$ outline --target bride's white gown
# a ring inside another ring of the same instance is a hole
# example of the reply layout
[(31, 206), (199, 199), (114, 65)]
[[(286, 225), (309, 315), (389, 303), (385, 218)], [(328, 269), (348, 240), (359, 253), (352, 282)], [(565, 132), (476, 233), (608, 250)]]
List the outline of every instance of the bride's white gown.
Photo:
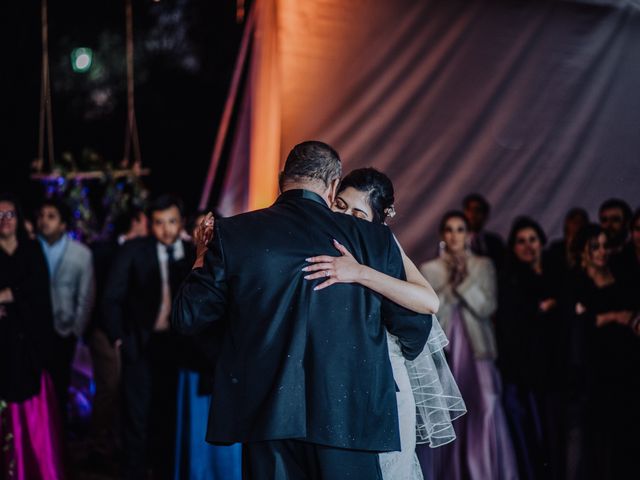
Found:
[(407, 369), (397, 338), (387, 333), (388, 348), (395, 381), (399, 390), (396, 394), (397, 398), (401, 447), (401, 452), (387, 452), (379, 455), (381, 468), (384, 480), (424, 480), (415, 451), (416, 445), (416, 407)]

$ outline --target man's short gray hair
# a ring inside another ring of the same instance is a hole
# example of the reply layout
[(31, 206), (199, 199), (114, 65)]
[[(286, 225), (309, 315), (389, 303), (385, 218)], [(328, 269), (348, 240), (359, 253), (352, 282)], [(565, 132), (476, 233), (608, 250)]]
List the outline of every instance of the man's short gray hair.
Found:
[(297, 182), (301, 182), (313, 180), (321, 180), (327, 187), (333, 180), (340, 179), (342, 172), (341, 161), (339, 155), (332, 147), (325, 143), (318, 141), (305, 141), (295, 146), (290, 152), (285, 163), (284, 169), (280, 178), (280, 187), (287, 181)]

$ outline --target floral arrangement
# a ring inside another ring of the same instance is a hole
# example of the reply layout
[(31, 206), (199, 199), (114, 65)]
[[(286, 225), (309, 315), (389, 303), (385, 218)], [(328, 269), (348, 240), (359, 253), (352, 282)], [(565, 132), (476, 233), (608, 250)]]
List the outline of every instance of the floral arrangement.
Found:
[(112, 233), (114, 218), (132, 207), (144, 208), (148, 202), (149, 192), (142, 182), (142, 176), (146, 173), (137, 162), (131, 169), (116, 170), (111, 163), (107, 162), (93, 150), (84, 149), (78, 163), (70, 152), (63, 152), (61, 160), (49, 175), (36, 174), (31, 177), (43, 183), (46, 197), (64, 201), (72, 211), (74, 220), (70, 233), (75, 239), (85, 242), (107, 237)]

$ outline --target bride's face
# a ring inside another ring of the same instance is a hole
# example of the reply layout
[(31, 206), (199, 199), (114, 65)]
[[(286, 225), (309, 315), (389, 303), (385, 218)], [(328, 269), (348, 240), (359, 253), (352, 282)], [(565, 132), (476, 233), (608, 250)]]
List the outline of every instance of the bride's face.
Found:
[(332, 207), (333, 211), (347, 214), (369, 221), (373, 221), (373, 213), (368, 203), (368, 196), (367, 192), (362, 192), (352, 187), (347, 187), (337, 195)]

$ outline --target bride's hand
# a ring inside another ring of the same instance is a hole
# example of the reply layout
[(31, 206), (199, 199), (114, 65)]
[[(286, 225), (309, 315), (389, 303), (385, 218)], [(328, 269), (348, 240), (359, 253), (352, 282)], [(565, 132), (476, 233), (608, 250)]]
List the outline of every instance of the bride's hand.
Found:
[(322, 278), (327, 278), (327, 280), (316, 286), (313, 290), (320, 290), (336, 283), (351, 283), (356, 282), (361, 279), (363, 272), (364, 266), (358, 263), (351, 253), (341, 244), (335, 240), (333, 240), (335, 248), (341, 253), (341, 256), (335, 257), (325, 255), (308, 258), (306, 261), (312, 264), (302, 269), (304, 272), (316, 272), (305, 276), (305, 280), (312, 280)]
[(194, 240), (196, 247), (196, 262), (193, 268), (203, 267), (204, 257), (208, 249), (208, 244), (213, 237), (215, 220), (212, 212), (209, 212), (197, 227), (194, 233)]

